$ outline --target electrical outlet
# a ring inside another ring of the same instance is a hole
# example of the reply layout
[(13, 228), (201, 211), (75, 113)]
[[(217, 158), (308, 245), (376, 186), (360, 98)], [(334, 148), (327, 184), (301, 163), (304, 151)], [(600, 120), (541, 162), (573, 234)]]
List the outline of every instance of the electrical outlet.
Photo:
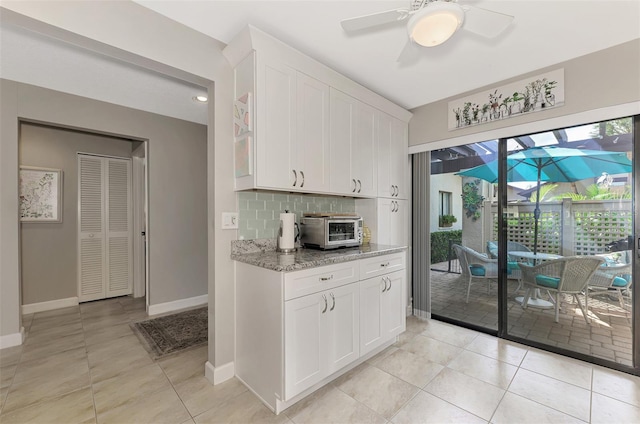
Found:
[(236, 212), (225, 212), (227, 213), (222, 213), (222, 229), (238, 229), (238, 213)]

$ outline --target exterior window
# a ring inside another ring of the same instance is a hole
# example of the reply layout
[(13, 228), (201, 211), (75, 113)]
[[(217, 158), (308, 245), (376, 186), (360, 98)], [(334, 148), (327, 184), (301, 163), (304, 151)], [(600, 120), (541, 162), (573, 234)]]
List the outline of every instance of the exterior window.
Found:
[(452, 197), (452, 193), (450, 192), (439, 191), (439, 216), (448, 215), (452, 215), (451, 211), (452, 207), (451, 201)]

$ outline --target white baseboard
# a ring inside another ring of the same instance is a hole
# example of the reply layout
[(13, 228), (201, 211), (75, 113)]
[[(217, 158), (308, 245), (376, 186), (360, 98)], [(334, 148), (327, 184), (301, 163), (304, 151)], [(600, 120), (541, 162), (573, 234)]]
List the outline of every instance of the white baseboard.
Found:
[(228, 380), (234, 377), (235, 373), (235, 367), (234, 362), (228, 363), (216, 368), (208, 360), (205, 364), (205, 376), (211, 384), (216, 385)]
[(162, 314), (175, 311), (208, 304), (208, 295), (204, 295), (168, 302), (153, 305), (149, 305), (148, 311), (148, 315), (151, 316)]
[(20, 345), (24, 342), (24, 327), (22, 327), (20, 332), (3, 336), (0, 336), (0, 349), (2, 349)]
[(74, 306), (77, 306), (79, 303), (78, 297), (69, 297), (71, 298), (59, 299), (55, 300), (29, 304), (22, 305), (22, 315), (52, 310)]

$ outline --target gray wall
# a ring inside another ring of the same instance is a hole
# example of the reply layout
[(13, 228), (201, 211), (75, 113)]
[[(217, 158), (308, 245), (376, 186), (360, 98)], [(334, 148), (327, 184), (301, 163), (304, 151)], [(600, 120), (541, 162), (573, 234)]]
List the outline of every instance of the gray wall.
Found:
[[(2, 98), (2, 118), (13, 124), (1, 127), (2, 144), (10, 145), (15, 132), (13, 123), (17, 126), (20, 118), (27, 120), (71, 128), (90, 130), (97, 133), (122, 136), (149, 141), (148, 163), (149, 181), (149, 277), (150, 281), (149, 304), (153, 305), (207, 294), (207, 130), (205, 126), (28, 85), (0, 79), (0, 94)], [(4, 153), (0, 159), (4, 165), (5, 158)]]
[[(488, 131), (511, 126), (589, 111), (610, 106), (625, 104), (640, 100), (640, 38), (617, 46), (525, 74), (449, 98), (413, 109), (414, 114), (409, 124), (409, 146), (415, 146), (426, 143)], [(490, 89), (559, 68), (565, 68), (565, 104), (560, 107), (466, 128), (449, 131), (447, 127), (448, 102), (478, 92)]]
[(32, 166), (61, 169), (63, 173), (63, 204), (62, 223), (21, 223), (21, 257), (22, 305), (78, 296), (77, 281), (77, 152), (94, 153), (122, 157), (131, 157), (132, 145), (130, 141), (80, 132), (23, 123), (20, 127), (19, 153), (21, 166)]

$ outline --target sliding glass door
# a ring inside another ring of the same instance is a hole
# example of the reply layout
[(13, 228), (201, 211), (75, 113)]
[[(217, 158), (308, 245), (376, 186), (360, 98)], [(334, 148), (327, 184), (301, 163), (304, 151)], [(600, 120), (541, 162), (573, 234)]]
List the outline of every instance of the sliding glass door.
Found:
[(633, 351), (635, 340), (633, 328), (634, 246), (634, 144), (633, 117), (445, 148), (430, 153), (429, 190), (428, 204), (430, 227), (429, 309), (432, 317), (460, 324), (553, 351), (628, 370), (634, 366)]

